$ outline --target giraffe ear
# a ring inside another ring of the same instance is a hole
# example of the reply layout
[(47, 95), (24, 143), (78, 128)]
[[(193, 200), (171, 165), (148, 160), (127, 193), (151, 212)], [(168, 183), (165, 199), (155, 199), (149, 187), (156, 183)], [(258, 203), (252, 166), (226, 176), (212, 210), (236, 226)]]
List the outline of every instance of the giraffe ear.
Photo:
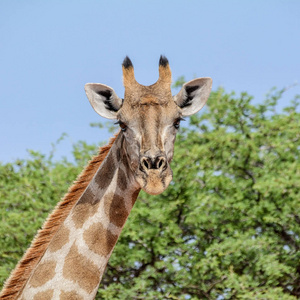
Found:
[(194, 114), (203, 108), (208, 98), (211, 91), (212, 85), (212, 79), (208, 77), (204, 78), (198, 78), (190, 81), (184, 84), (178, 94), (173, 97), (175, 102), (182, 110), (183, 116), (188, 116)]
[(101, 116), (108, 119), (116, 119), (118, 110), (122, 107), (122, 99), (118, 97), (112, 88), (103, 84), (91, 83), (87, 83), (85, 86), (85, 91), (90, 103), (96, 112)]

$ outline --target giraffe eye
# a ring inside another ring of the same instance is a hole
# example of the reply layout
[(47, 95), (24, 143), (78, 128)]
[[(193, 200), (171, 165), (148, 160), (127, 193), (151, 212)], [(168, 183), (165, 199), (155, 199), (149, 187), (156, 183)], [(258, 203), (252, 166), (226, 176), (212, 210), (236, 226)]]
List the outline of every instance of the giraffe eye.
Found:
[(173, 125), (176, 129), (179, 129), (180, 125), (180, 121), (176, 121)]
[(114, 124), (119, 124), (119, 125), (121, 129), (121, 131), (125, 132), (127, 128), (127, 125), (124, 123), (120, 121), (119, 121)]
[(180, 121), (185, 119), (180, 118), (176, 120), (173, 124), (173, 126), (177, 129), (179, 129), (180, 125)]

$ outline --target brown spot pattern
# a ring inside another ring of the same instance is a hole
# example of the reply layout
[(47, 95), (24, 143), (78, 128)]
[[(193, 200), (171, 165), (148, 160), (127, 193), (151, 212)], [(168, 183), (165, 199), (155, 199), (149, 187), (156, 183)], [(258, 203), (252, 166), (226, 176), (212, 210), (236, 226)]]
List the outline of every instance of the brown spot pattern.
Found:
[(122, 169), (119, 169), (118, 172), (117, 184), (118, 186), (122, 191), (126, 190), (127, 186), (127, 179), (125, 174)]
[(35, 288), (43, 285), (54, 277), (55, 273), (56, 262), (54, 261), (47, 261), (49, 262), (40, 263), (37, 267), (32, 276), (30, 279), (29, 284), (30, 285)]
[(38, 292), (34, 297), (33, 300), (42, 300), (40, 299), (47, 300), (51, 300), (53, 295), (54, 291), (53, 289), (49, 289), (47, 290), (42, 292)]
[(104, 197), (104, 209), (107, 216), (109, 216), (110, 222), (114, 224), (115, 226), (122, 227), (124, 224), (128, 216), (128, 212), (127, 212), (124, 200), (124, 198), (115, 194), (111, 193)]
[(100, 274), (99, 270), (96, 265), (95, 265), (89, 260), (84, 256), (79, 253), (77, 248), (74, 243), (66, 257), (63, 269), (63, 276), (67, 279), (77, 283), (80, 287), (90, 293), (98, 286), (100, 279)]
[(132, 205), (133, 207), (135, 203), (140, 191), (140, 189), (138, 189), (138, 190), (134, 192), (132, 196), (132, 201), (131, 199), (132, 203)]
[(86, 243), (90, 250), (99, 255), (106, 256), (108, 255), (113, 248), (117, 241), (118, 237), (118, 236), (113, 234), (107, 229), (105, 229), (101, 223), (96, 223), (92, 225), (84, 232), (84, 233), (83, 237)]
[(87, 188), (82, 195), (79, 201), (78, 200), (78, 204), (91, 203), (95, 202), (94, 201), (95, 196), (90, 188), (91, 187), (87, 187)]
[(48, 248), (49, 251), (54, 252), (62, 248), (69, 240), (69, 229), (63, 225), (62, 225), (60, 229), (54, 237), (51, 242)]
[[(101, 189), (105, 189), (108, 187), (112, 180), (115, 172), (115, 165), (114, 160), (111, 153), (106, 158), (101, 167), (100, 168), (101, 170), (102, 171), (97, 173), (95, 180), (98, 185)], [(100, 173), (101, 173), (102, 176), (99, 176)]]
[(120, 148), (117, 148), (116, 151), (116, 155), (117, 161), (120, 161), (121, 157), (121, 152)]
[(89, 203), (79, 203), (75, 206), (73, 210), (72, 219), (74, 223), (76, 228), (81, 228), (86, 220), (90, 217), (92, 217), (97, 211), (99, 204), (99, 201), (98, 204), (94, 205), (93, 205)]
[(76, 291), (64, 292), (66, 291), (61, 291), (60, 298), (60, 300), (84, 300), (83, 297), (81, 297)]

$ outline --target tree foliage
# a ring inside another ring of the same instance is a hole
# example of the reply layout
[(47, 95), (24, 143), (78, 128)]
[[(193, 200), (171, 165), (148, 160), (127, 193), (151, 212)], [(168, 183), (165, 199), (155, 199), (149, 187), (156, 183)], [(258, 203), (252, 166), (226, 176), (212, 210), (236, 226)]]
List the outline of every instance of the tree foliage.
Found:
[[(189, 126), (182, 128), (175, 145), (175, 156), (172, 164), (174, 179), (168, 189), (161, 195), (151, 196), (141, 193), (133, 209), (110, 260), (96, 299), (281, 299), (292, 300), (300, 297), (300, 214), (299, 190), (300, 186), (300, 114), (297, 110), (298, 101), (297, 96), (283, 111), (277, 112), (277, 104), (283, 91), (273, 91), (262, 104), (253, 104), (252, 98), (246, 92), (237, 97), (220, 89), (212, 93), (204, 113), (191, 117)], [(75, 164), (64, 160), (58, 162), (34, 152), (31, 159), (0, 165), (0, 192), (1, 206), (0, 277), (4, 280), (30, 242), (35, 232), (56, 202), (66, 191), (94, 147), (81, 143), (75, 146)]]

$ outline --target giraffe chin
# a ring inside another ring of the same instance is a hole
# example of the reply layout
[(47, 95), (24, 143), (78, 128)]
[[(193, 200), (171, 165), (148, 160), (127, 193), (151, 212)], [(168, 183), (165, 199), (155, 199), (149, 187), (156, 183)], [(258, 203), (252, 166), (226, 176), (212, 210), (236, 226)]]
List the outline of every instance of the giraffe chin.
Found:
[(168, 168), (168, 169), (162, 172), (158, 170), (150, 170), (146, 176), (142, 176), (142, 177), (138, 176), (136, 179), (137, 181), (145, 192), (152, 195), (156, 195), (160, 194), (165, 191), (165, 190), (169, 185), (172, 179), (172, 172), (170, 168)]

